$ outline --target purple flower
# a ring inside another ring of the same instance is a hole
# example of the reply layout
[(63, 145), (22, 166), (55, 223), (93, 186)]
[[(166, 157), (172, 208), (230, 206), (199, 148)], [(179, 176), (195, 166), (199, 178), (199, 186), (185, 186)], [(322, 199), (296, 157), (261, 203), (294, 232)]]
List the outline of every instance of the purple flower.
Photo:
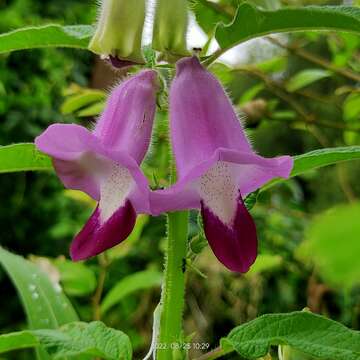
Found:
[(154, 192), (151, 196), (152, 211), (156, 214), (166, 211), (175, 211), (185, 209), (201, 208), (205, 234), (215, 255), (228, 269), (238, 272), (247, 272), (257, 257), (257, 239), (255, 223), (244, 205), (243, 197), (254, 191), (274, 177), (288, 177), (293, 165), (292, 159), (288, 156), (269, 159), (261, 157), (253, 151), (230, 101), (216, 78), (204, 68), (196, 57), (181, 59), (177, 64), (177, 73), (170, 90), (170, 122), (172, 146), (176, 161), (178, 180), (173, 186), (166, 190)]
[(134, 227), (137, 213), (150, 213), (150, 207), (148, 182), (139, 167), (147, 151), (150, 141), (156, 103), (157, 79), (156, 72), (151, 70), (145, 70), (125, 81), (112, 92), (105, 109), (97, 123), (94, 130), (90, 131), (81, 126), (73, 124), (53, 124), (42, 134), (36, 138), (35, 143), (38, 149), (52, 157), (55, 170), (62, 181), (67, 188), (82, 190), (98, 201), (97, 207), (84, 227), (76, 236), (71, 245), (71, 256), (73, 260), (82, 260), (100, 253), (107, 249), (116, 245), (126, 239)]

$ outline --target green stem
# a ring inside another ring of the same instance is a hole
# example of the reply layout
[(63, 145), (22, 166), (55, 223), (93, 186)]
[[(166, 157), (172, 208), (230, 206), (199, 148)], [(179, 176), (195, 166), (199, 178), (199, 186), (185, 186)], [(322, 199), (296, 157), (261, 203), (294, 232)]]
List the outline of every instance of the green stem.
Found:
[(168, 213), (168, 236), (165, 260), (164, 281), (162, 291), (162, 297), (161, 302), (162, 308), (160, 324), (160, 332), (157, 344), (157, 360), (169, 360), (173, 359), (173, 349), (181, 344), (182, 340), (182, 320), (184, 304), (185, 286), (185, 269), (187, 249), (188, 225), (188, 211), (181, 211), (183, 212)]

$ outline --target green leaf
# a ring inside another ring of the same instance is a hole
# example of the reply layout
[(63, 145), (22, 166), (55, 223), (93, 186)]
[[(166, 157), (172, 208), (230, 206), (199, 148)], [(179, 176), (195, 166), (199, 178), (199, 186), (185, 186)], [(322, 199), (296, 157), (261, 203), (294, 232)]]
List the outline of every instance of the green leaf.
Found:
[(250, 211), (255, 205), (256, 204), (259, 193), (259, 190), (257, 190), (253, 192), (249, 194), (248, 194), (244, 200), (244, 203), (248, 211)]
[(88, 267), (83, 263), (77, 263), (67, 260), (62, 259), (58, 259), (54, 261), (54, 263), (60, 273), (60, 280), (66, 294), (73, 296), (83, 296), (91, 294), (95, 290), (97, 282), (94, 272)]
[(6, 33), (0, 34), (0, 53), (4, 53), (19, 50), (50, 47), (68, 47), (86, 49), (94, 30), (92, 26), (87, 25), (67, 26), (63, 26), (56, 24), (52, 24), (48, 25), (35, 27), (28, 27), (19, 29)]
[(351, 289), (355, 285), (360, 284), (360, 264), (359, 260), (360, 248), (360, 244), (359, 240), (360, 236), (360, 203), (353, 203), (344, 205), (337, 206), (315, 217), (308, 229), (306, 236), (306, 241), (302, 243), (297, 252), (304, 261), (309, 261), (315, 265), (317, 270), (327, 282), (334, 286), (347, 289)]
[(82, 117), (90, 117), (99, 115), (104, 109), (106, 103), (102, 101), (103, 102), (98, 102), (87, 107), (81, 110), (77, 113), (77, 116)]
[(68, 97), (62, 105), (61, 108), (61, 112), (66, 115), (66, 114), (70, 114), (86, 106), (103, 100), (106, 98), (106, 94), (102, 91), (98, 90), (87, 90), (73, 96)]
[(345, 121), (353, 121), (360, 120), (360, 93), (355, 93), (348, 95), (343, 104), (343, 114)]
[(78, 318), (69, 301), (62, 292), (58, 284), (52, 283), (48, 276), (36, 265), (26, 260), (20, 256), (11, 253), (0, 247), (0, 262), (8, 274), (17, 290), (23, 304), (28, 320), (30, 329), (49, 328), (56, 328), (61, 325), (71, 322), (76, 321)]
[(291, 173), (291, 177), (299, 175), (306, 172), (310, 170), (316, 169), (321, 167), (345, 161), (360, 159), (360, 146), (353, 146), (349, 147), (342, 147), (328, 148), (316, 150), (300, 155), (294, 157), (294, 165), (293, 169)]
[(46, 155), (42, 153), (37, 150), (34, 144), (28, 143), (20, 143), (16, 144), (4, 146), (0, 146), (0, 173), (4, 173), (24, 171), (47, 170), (52, 170), (52, 166), (51, 159)]
[(278, 255), (266, 254), (261, 254), (259, 255), (258, 255), (255, 262), (251, 267), (249, 271), (246, 275), (249, 276), (260, 273), (276, 269), (280, 267), (282, 265), (283, 261), (282, 257)]
[(113, 306), (120, 302), (123, 298), (139, 290), (148, 289), (157, 286), (161, 286), (162, 276), (160, 272), (152, 270), (146, 270), (144, 271), (138, 272), (128, 276), (123, 279), (114, 286), (105, 297), (101, 305), (101, 311), (103, 314), (109, 310)]
[[(75, 321), (78, 319), (76, 314), (71, 304), (62, 291), (59, 285), (52, 283), (48, 276), (37, 266), (21, 257), (13, 254), (0, 247), (0, 262), (11, 279), (17, 290), (25, 311), (30, 329), (52, 328), (56, 328), (64, 324)], [(41, 348), (37, 353), (38, 359), (49, 359)]]
[(0, 353), (3, 353), (15, 350), (23, 349), (27, 348), (31, 348), (39, 346), (40, 344), (39, 340), (29, 331), (20, 331), (2, 335), (0, 337)]
[(232, 16), (224, 12), (218, 4), (212, 1), (202, 0), (190, 0), (191, 5), (191, 9), (192, 9), (195, 15), (197, 22), (206, 34), (210, 35), (213, 31), (217, 23), (221, 21), (226, 23), (231, 20)]
[(216, 30), (215, 36), (221, 48), (225, 50), (250, 39), (269, 34), (283, 32), (305, 31), (312, 30), (336, 30), (360, 33), (360, 8), (347, 6), (311, 6), (295, 8), (284, 8), (273, 11), (260, 10), (249, 4), (245, 3), (240, 5), (234, 18), (230, 25), (219, 24)]
[(0, 353), (18, 349), (37, 347), (40, 345), (46, 349), (53, 359), (61, 359), (84, 355), (110, 360), (130, 360), (132, 357), (132, 349), (130, 341), (127, 335), (120, 331), (106, 327), (103, 323), (98, 321), (89, 323), (75, 322), (65, 325), (58, 329), (54, 330), (44, 330), (24, 331), (12, 333), (0, 336)]
[(265, 86), (261, 83), (259, 84), (257, 84), (251, 87), (244, 92), (240, 98), (238, 105), (243, 105), (252, 100), (263, 90), (264, 90)]
[(260, 317), (243, 325), (237, 327), (231, 331), (227, 337), (222, 339), (221, 345), (225, 350), (231, 348), (244, 357), (250, 359), (256, 359), (266, 355), (269, 351), (271, 345), (288, 345), (308, 355), (322, 359), (343, 360), (358, 360), (360, 357), (360, 332), (351, 330), (339, 323), (321, 316), (307, 312), (295, 312), (287, 314), (269, 314)]
[(302, 71), (301, 71), (289, 79), (288, 84), (287, 82), (286, 88), (289, 92), (293, 92), (298, 90), (326, 77), (330, 77), (332, 74), (331, 72), (326, 70), (320, 69), (307, 69)]
[(288, 58), (284, 56), (277, 56), (279, 57), (274, 57), (270, 59), (254, 64), (255, 67), (261, 71), (265, 73), (274, 73), (284, 71), (286, 67), (288, 62)]
[(76, 322), (64, 326), (58, 330), (38, 330), (33, 332), (40, 341), (42, 345), (54, 359), (62, 359), (65, 357), (72, 357), (82, 355), (86, 355), (99, 357), (110, 360), (130, 360), (132, 357), (132, 349), (130, 341), (127, 335), (120, 331), (106, 327), (102, 322), (97, 321), (89, 323)]
[[(343, 147), (327, 148), (316, 150), (300, 155), (293, 157), (294, 161), (294, 166), (290, 175), (290, 178), (300, 175), (308, 171), (317, 169), (326, 166), (346, 161), (360, 159), (360, 146), (350, 146), (348, 147)], [(283, 179), (274, 179), (264, 186), (261, 190), (265, 190), (274, 185), (285, 180)]]

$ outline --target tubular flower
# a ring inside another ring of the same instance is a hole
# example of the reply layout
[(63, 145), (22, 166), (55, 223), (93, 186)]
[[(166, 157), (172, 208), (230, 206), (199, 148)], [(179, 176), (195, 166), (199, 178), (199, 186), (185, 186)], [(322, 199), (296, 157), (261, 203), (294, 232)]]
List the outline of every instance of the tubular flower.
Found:
[(188, 15), (187, 0), (175, 0), (171, 1), (167, 0), (157, 0), (153, 31), (153, 38), (152, 42), (153, 48), (161, 52), (163, 57), (170, 62), (177, 59), (180, 57), (189, 55), (186, 44), (186, 35), (188, 23)]
[(122, 67), (137, 64), (144, 64), (144, 59), (141, 50), (141, 45), (142, 35), (145, 18), (145, 0), (102, 0), (100, 15), (96, 31), (89, 45), (89, 49), (97, 54), (109, 59), (115, 67)]
[(53, 164), (57, 174), (67, 188), (80, 190), (86, 193), (98, 201), (98, 205), (88, 221), (83, 228), (76, 236), (72, 243), (70, 252), (73, 260), (82, 260), (100, 253), (107, 249), (116, 245), (126, 239), (134, 227), (137, 213), (150, 213), (148, 182), (140, 169), (140, 165), (147, 151), (149, 145), (156, 106), (157, 79), (155, 70), (145, 70), (125, 81), (114, 90), (109, 98), (105, 109), (92, 132), (81, 126), (73, 124), (53, 124), (35, 140), (36, 147), (53, 158)]
[(172, 145), (177, 167), (178, 180), (171, 188), (152, 193), (152, 210), (155, 215), (166, 211), (200, 208), (203, 220), (205, 235), (215, 255), (228, 269), (238, 272), (247, 272), (255, 260), (257, 253), (257, 236), (254, 221), (244, 205), (242, 197), (254, 191), (274, 177), (288, 177), (293, 165), (291, 157), (285, 156), (270, 159), (261, 157), (253, 151), (230, 101), (217, 79), (202, 66), (196, 57), (181, 59), (177, 64), (177, 72), (170, 91), (170, 124)]

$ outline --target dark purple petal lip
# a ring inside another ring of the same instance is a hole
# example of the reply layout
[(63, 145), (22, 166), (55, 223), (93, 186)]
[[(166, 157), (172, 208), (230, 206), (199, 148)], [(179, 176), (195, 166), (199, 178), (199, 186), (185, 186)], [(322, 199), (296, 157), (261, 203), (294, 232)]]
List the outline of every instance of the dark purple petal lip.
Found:
[(255, 262), (257, 254), (257, 236), (255, 224), (250, 214), (246, 208), (240, 194), (237, 203), (237, 207), (235, 216), (232, 224), (228, 225), (224, 223), (201, 201), (201, 210), (204, 226), (205, 235), (217, 259), (230, 270), (236, 272), (244, 273), (248, 271), (251, 265)]
[(81, 231), (75, 237), (71, 245), (70, 254), (73, 261), (80, 261), (94, 256), (120, 243), (128, 237), (133, 230), (136, 220), (136, 213), (130, 201), (128, 199), (125, 204), (121, 207), (103, 224), (100, 223), (100, 209), (97, 207)]
[(130, 67), (135, 65), (139, 65), (137, 63), (127, 60), (123, 60), (119, 58), (116, 56), (109, 55), (109, 56), (108, 60), (111, 65), (116, 68), (119, 69)]

